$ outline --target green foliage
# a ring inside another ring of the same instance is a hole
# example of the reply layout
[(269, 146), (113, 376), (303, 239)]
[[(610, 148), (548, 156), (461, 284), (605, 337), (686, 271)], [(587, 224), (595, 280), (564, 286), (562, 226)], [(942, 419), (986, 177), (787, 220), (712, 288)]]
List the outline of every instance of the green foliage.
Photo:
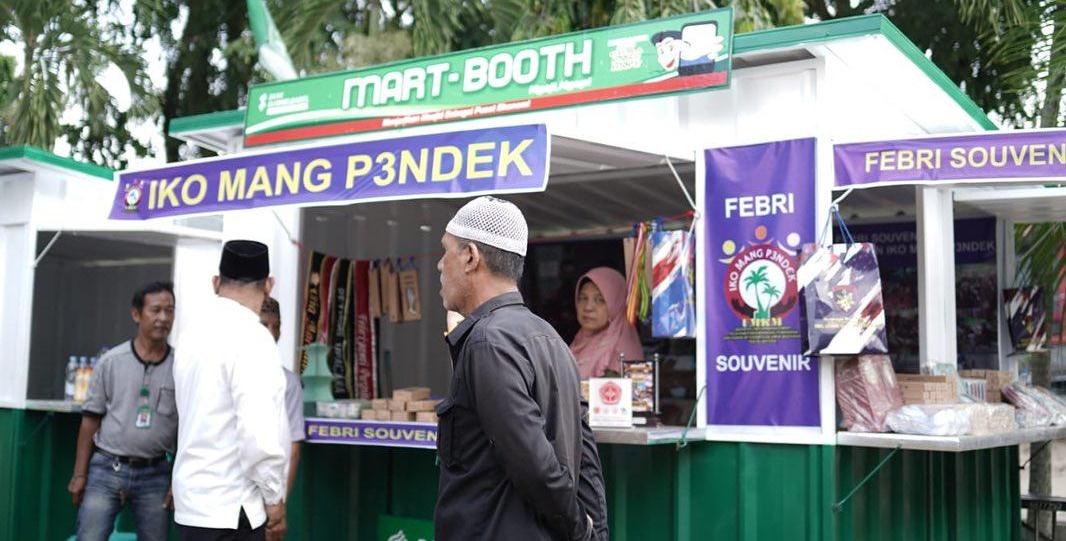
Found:
[(977, 30), (979, 45), (987, 50), (987, 64), (997, 70), (996, 84), (998, 93), (1004, 98), (1002, 103), (992, 107), (1008, 125), (1051, 127), (1062, 125), (1062, 109), (1063, 89), (1066, 82), (1066, 0), (955, 0), (963, 20)]
[[(15, 72), (13, 59), (8, 58), (0, 64), (0, 105), (4, 128), (0, 135), (3, 145), (31, 145), (50, 150), (58, 138), (65, 136), (75, 157), (111, 166), (121, 166), (127, 149), (142, 154), (146, 149), (129, 134), (129, 126), (135, 121), (150, 118), (157, 110), (158, 104), (146, 72), (145, 63), (139, 50), (128, 38), (129, 30), (109, 16), (117, 3), (55, 0), (0, 0), (0, 40), (10, 40), (22, 45), (21, 71)], [(97, 78), (112, 64), (119, 68), (130, 88), (132, 101), (128, 110), (123, 111)], [(69, 109), (82, 113), (73, 125), (62, 125), (61, 117)]]

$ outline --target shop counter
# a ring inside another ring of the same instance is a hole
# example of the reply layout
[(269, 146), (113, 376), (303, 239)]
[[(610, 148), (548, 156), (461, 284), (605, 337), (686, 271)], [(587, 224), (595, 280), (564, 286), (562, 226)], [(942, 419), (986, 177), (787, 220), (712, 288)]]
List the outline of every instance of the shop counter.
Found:
[(596, 441), (601, 444), (650, 445), (677, 444), (683, 438), (688, 441), (697, 441), (705, 439), (705, 428), (689, 428), (686, 433), (685, 427), (673, 426), (661, 426), (659, 427), (608, 428), (593, 429)]
[(947, 436), (927, 436), (886, 433), (839, 432), (837, 436), (837, 446), (883, 448), (945, 452), (963, 452), (1012, 446), (1026, 443), (1048, 441), (1066, 438), (1066, 425), (1046, 427), (1030, 428), (1007, 432), (985, 435)]
[(35, 411), (41, 411), (67, 413), (81, 413), (82, 408), (81, 403), (63, 400), (27, 400), (25, 404), (25, 409)]

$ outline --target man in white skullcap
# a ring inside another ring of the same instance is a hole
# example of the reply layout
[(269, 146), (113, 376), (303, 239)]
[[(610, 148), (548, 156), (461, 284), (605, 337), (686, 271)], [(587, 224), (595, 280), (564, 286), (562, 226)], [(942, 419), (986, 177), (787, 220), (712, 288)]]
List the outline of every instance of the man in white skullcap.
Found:
[(528, 228), (521, 212), (514, 204), (492, 197), (478, 197), (461, 208), (447, 226), (442, 241), (445, 252), (438, 263), (444, 307), (466, 318), (447, 335), (454, 369), (449, 396), (438, 405), (439, 429), (440, 482), (434, 521), (437, 541), (480, 539), (565, 540), (607, 539), (606, 504), (599, 458), (581, 405), (577, 366), (569, 348), (552, 327), (525, 307), (518, 288), (527, 247)]

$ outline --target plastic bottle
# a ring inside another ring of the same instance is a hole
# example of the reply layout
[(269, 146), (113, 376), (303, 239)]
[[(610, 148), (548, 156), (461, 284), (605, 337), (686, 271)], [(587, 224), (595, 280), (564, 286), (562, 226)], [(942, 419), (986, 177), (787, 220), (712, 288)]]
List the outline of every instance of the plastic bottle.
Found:
[(77, 357), (72, 355), (69, 359), (66, 369), (64, 383), (64, 400), (71, 401), (74, 399), (77, 373)]
[(76, 374), (75, 387), (75, 394), (74, 398), (75, 402), (84, 402), (86, 398), (89, 379), (89, 369), (87, 357), (80, 357)]

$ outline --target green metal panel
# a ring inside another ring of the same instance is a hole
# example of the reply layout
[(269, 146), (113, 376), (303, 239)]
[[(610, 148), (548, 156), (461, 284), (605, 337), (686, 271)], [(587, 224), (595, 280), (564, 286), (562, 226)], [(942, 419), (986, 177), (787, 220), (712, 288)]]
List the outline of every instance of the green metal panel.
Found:
[(76, 511), (65, 489), (73, 466), (74, 439), (80, 417), (76, 416), (5, 409), (0, 409), (0, 525), (0, 541), (46, 540), (65, 539), (74, 533)]
[[(836, 522), (836, 539), (947, 541), (952, 540), (1007, 540), (1020, 538), (1020, 503), (1017, 446), (961, 453), (937, 453), (917, 451), (901, 451), (843, 507)], [(838, 494), (847, 492), (872, 469), (889, 450), (839, 447), (837, 451)]]
[[(864, 448), (738, 443), (694, 442), (685, 447), (601, 445), (613, 539), (620, 540), (845, 540), (1019, 540), (1020, 536), (1018, 449), (1013, 447), (963, 453), (899, 452), (835, 514), (831, 506), (856, 486), (890, 451)], [(438, 473), (432, 451), (305, 444), (299, 473), (289, 504), (290, 539), (313, 540), (374, 539), (377, 533), (379, 516), (388, 515), (427, 520), (433, 517)], [(73, 532), (75, 513), (65, 489), (73, 461), (78, 416), (0, 409), (0, 541), (63, 540)], [(121, 521), (122, 530), (130, 531), (129, 521)]]

